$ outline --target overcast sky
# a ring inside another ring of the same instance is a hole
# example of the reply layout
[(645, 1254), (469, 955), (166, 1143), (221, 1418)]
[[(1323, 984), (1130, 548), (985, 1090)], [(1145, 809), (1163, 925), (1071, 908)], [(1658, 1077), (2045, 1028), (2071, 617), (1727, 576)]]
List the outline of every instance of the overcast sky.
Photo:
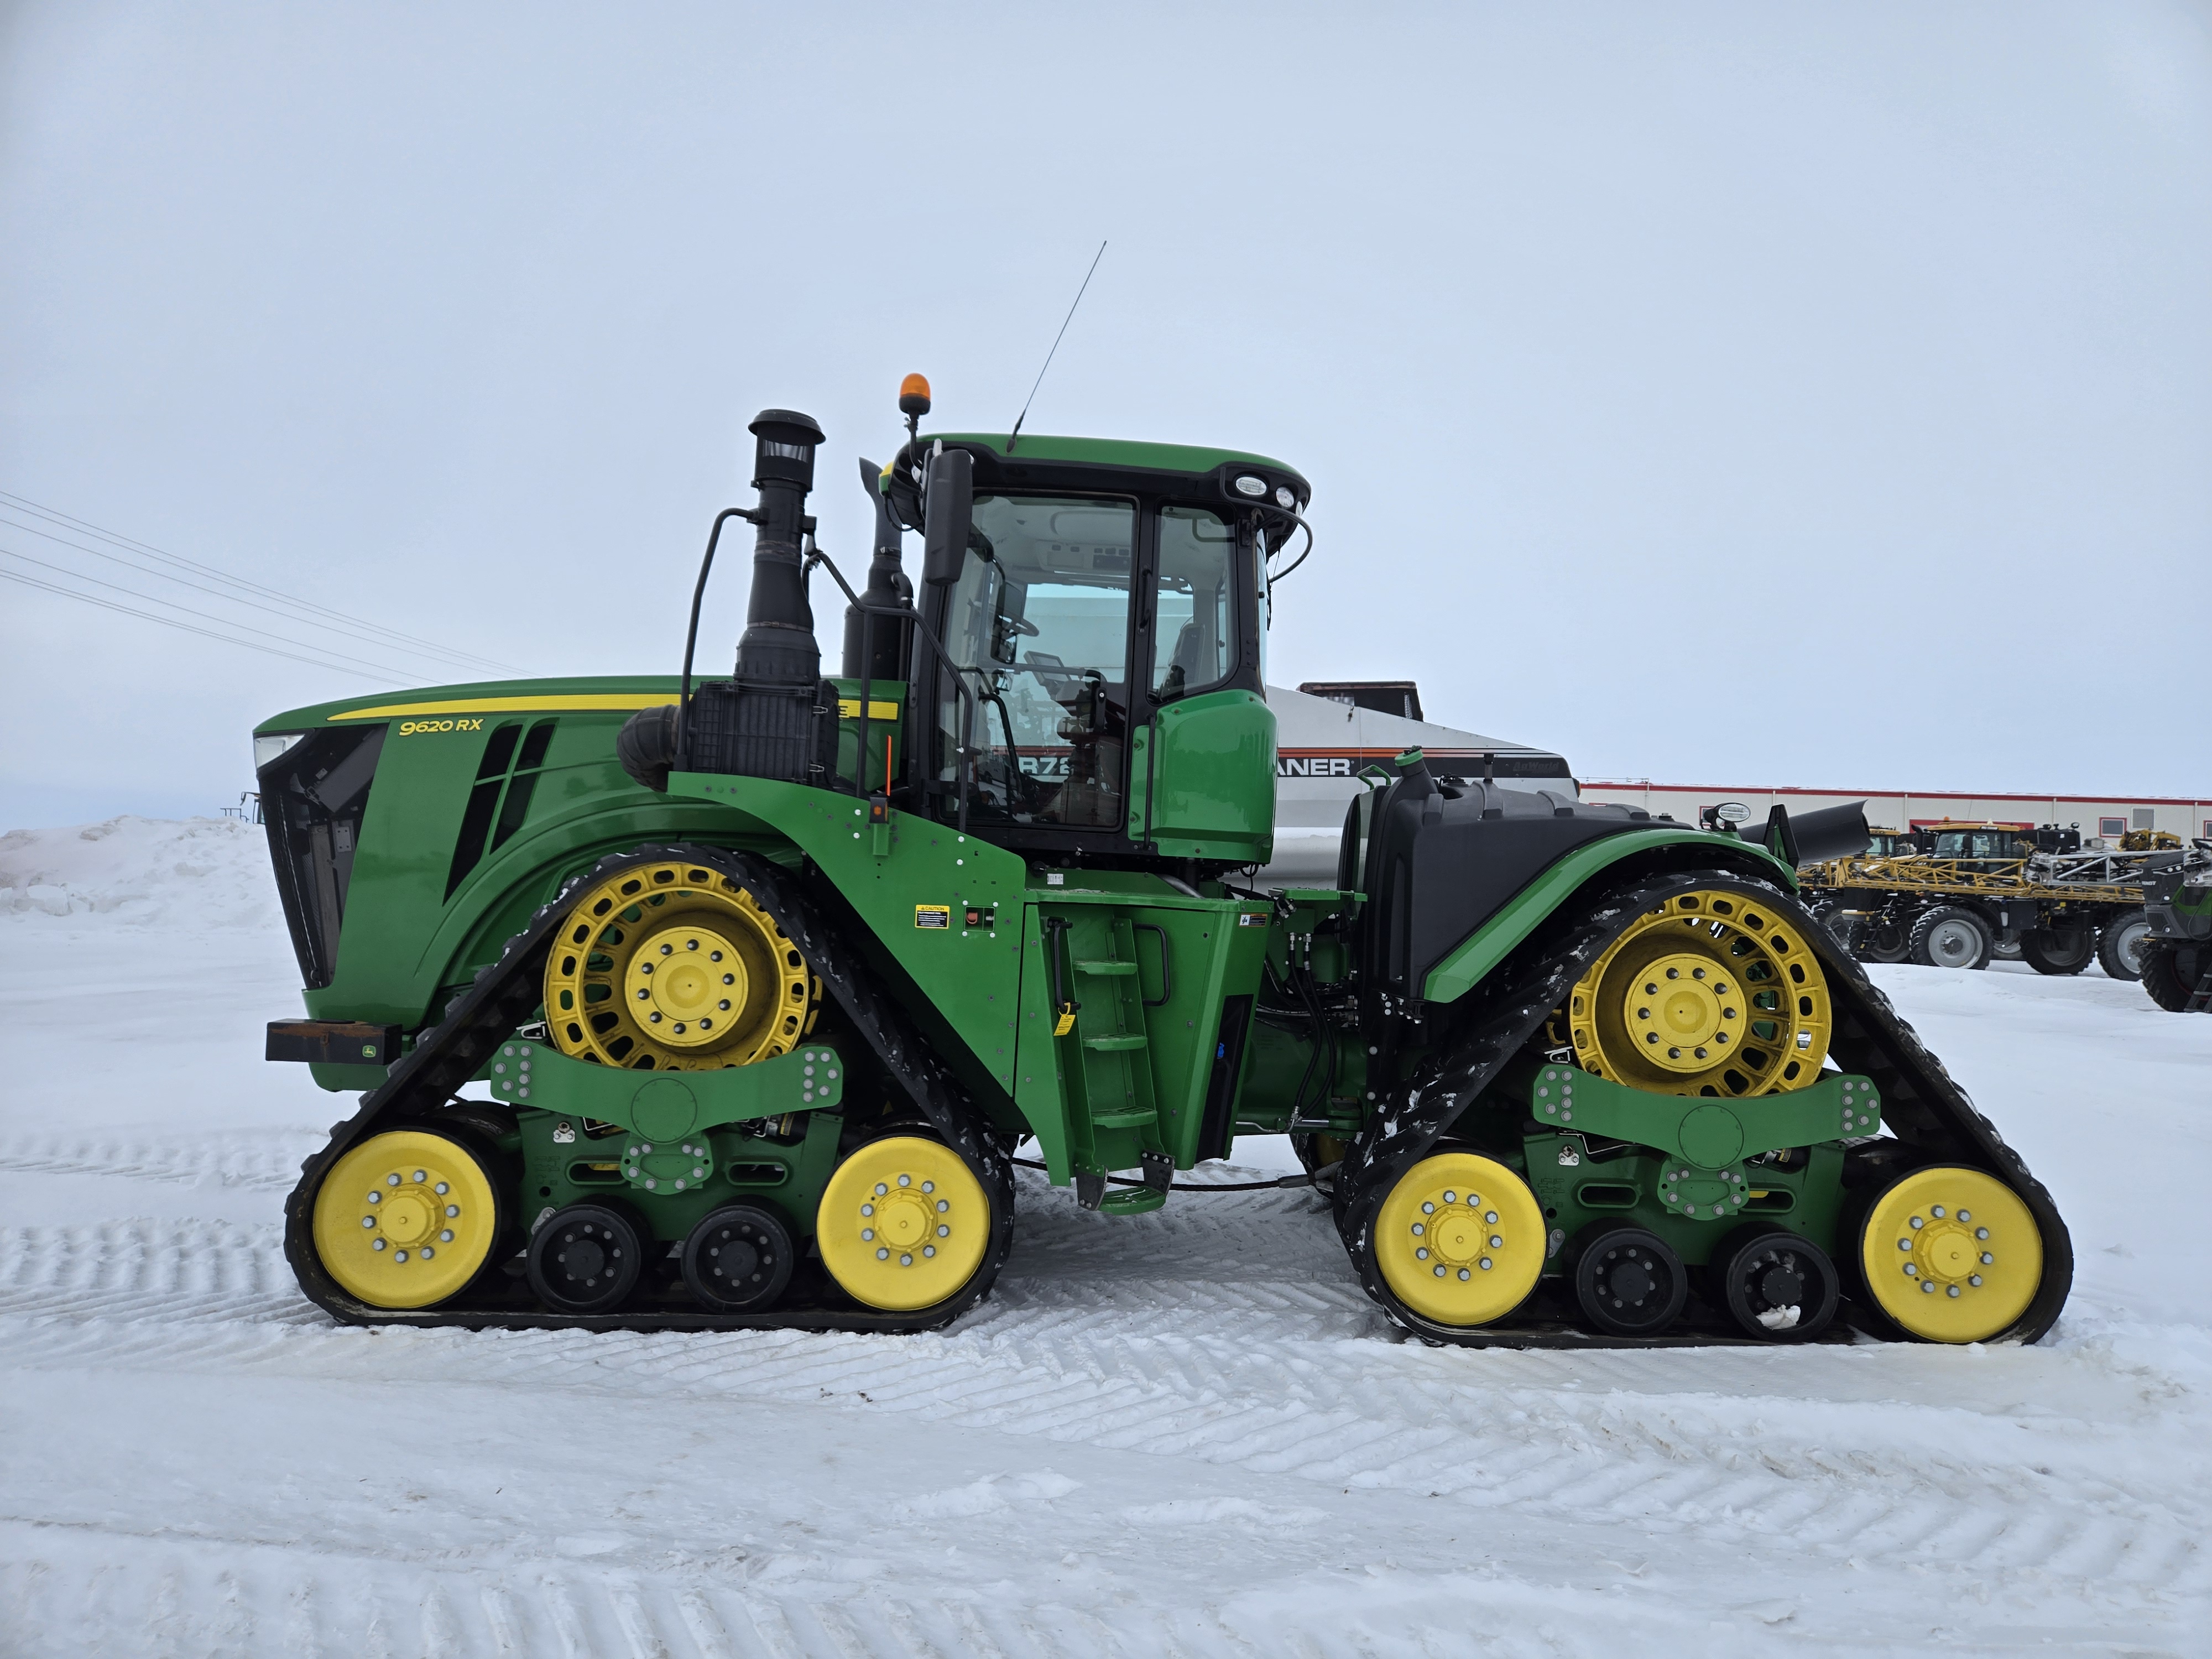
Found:
[[(1581, 775), (1703, 784), (2212, 794), (2212, 16), (2179, 3), (1359, 7), (110, 6), (0, 4), (0, 490), (296, 597), (538, 673), (674, 671), (702, 534), (716, 507), (746, 499), (747, 420), (764, 404), (810, 410), (830, 434), (817, 505), (830, 551), (864, 563), (868, 519), (851, 458), (894, 447), (898, 377), (927, 372), (945, 429), (1010, 424), (1099, 240), (1111, 243), (1030, 417), (1030, 429), (1228, 445), (1279, 456), (1312, 479), (1318, 551), (1279, 595), (1271, 678), (1415, 678), (1431, 717), (1565, 751)], [(471, 676), (192, 593), (22, 529), (57, 528), (0, 501), (0, 568), (153, 608), (22, 562), (32, 557), (265, 628), (279, 647), (390, 664), (392, 676), (289, 661), (0, 581), (0, 827), (215, 810), (250, 784), (250, 726), (301, 702)], [(742, 622), (742, 563), (710, 598), (704, 655), (722, 661)]]

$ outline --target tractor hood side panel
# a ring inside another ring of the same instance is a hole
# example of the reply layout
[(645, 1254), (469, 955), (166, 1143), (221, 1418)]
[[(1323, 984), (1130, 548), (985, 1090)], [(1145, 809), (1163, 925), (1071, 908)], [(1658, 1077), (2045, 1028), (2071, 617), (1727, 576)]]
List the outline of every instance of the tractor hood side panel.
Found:
[(885, 826), (870, 825), (864, 800), (828, 790), (742, 775), (675, 773), (670, 777), (670, 800), (689, 795), (742, 812), (747, 823), (768, 825), (809, 859), (836, 889), (869, 938), (889, 956), (1009, 1102), (1012, 1101), (1027, 870), (1020, 856), (917, 814), (893, 810)]
[[(331, 730), (372, 731), (383, 738), (352, 856), (327, 983), (307, 985), (303, 997), (310, 1017), (416, 1027), (433, 1018), (567, 878), (606, 853), (650, 842), (705, 838), (735, 845), (761, 839), (760, 828), (707, 803), (650, 793), (626, 777), (615, 757), (614, 735), (641, 696), (614, 698), (592, 690), (565, 693), (556, 681), (496, 688), (527, 708), (362, 720), (349, 710), (313, 714)], [(331, 1088), (374, 1087), (382, 1068), (316, 1066), (316, 1080)], [(280, 853), (279, 883), (289, 912), (318, 897), (297, 881), (287, 885)]]

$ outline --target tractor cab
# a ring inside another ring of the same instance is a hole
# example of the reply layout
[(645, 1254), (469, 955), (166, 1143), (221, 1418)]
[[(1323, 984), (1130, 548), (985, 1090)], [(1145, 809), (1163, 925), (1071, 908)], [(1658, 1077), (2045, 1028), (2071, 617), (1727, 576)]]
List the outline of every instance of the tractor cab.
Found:
[(1869, 831), (1869, 846), (1863, 856), (1870, 859), (1886, 859), (1912, 854), (1918, 849), (1911, 832), (1873, 827)]
[(908, 718), (918, 810), (1042, 861), (1129, 868), (1175, 860), (1211, 872), (1267, 860), (1273, 830), (1274, 720), (1263, 699), (1267, 564), (1291, 538), (1310, 491), (1304, 479), (1281, 463), (1239, 452), (1103, 440), (955, 434), (914, 439), (882, 477), (893, 519), (925, 534), (924, 578), (914, 603), (925, 630), (913, 646)]
[(1966, 824), (1947, 822), (1923, 828), (1922, 836), (1931, 855), (1936, 859), (1972, 864), (1987, 869), (2017, 863), (2036, 850), (2032, 825), (1989, 823)]

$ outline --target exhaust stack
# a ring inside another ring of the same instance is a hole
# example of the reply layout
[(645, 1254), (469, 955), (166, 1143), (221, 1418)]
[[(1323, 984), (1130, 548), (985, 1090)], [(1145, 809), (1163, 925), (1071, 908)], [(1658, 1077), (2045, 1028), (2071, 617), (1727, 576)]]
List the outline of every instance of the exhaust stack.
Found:
[(757, 493), (753, 577), (744, 631), (738, 646), (735, 678), (740, 689), (777, 692), (802, 688), (811, 699), (819, 678), (819, 652), (803, 580), (802, 537), (812, 526), (804, 509), (813, 480), (815, 452), (824, 438), (817, 423), (802, 412), (772, 409), (762, 411), (749, 426), (757, 441), (753, 485)]

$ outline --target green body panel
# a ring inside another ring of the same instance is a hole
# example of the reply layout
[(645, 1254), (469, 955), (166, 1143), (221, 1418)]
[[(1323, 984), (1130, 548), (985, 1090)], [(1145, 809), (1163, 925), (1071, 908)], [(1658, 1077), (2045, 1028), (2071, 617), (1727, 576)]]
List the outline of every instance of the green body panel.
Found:
[[(1205, 1108), (1227, 999), (1255, 992), (1266, 951), (1267, 909), (1247, 899), (1190, 897), (1154, 876), (1079, 870), (1065, 873), (1061, 886), (1036, 882), (1025, 921), (1019, 1076), (1015, 1096), (1055, 1182), (1137, 1166), (1146, 1152), (1166, 1155), (1181, 1169), (1197, 1162)], [(1070, 1031), (1057, 1036), (1052, 969), (1046, 955), (1048, 921), (1066, 924), (1057, 934), (1061, 994), (1077, 1004)]]
[(599, 1121), (653, 1140), (675, 1140), (705, 1129), (796, 1112), (834, 1108), (842, 1101), (842, 1066), (834, 1048), (811, 1043), (782, 1056), (753, 1064), (692, 1072), (635, 1072), (565, 1056), (548, 1041), (520, 1039), (503, 1046), (502, 1056), (490, 1065), (488, 1079), (495, 1097), (511, 1105)]
[(702, 1158), (684, 1156), (677, 1166), (685, 1170), (707, 1166), (708, 1177), (678, 1192), (669, 1182), (649, 1192), (624, 1170), (638, 1165), (625, 1156), (634, 1144), (624, 1131), (611, 1132), (556, 1113), (526, 1110), (519, 1113), (525, 1221), (573, 1203), (618, 1199), (644, 1220), (656, 1238), (672, 1243), (684, 1238), (710, 1211), (736, 1201), (759, 1204), (777, 1212), (798, 1242), (812, 1237), (821, 1194), (836, 1164), (842, 1120), (836, 1111), (817, 1110), (793, 1118), (732, 1125), (695, 1133), (690, 1143)]
[[(943, 1029), (964, 1046), (964, 1054), (942, 1054), (974, 1080), (989, 1079), (981, 1103), (988, 1109), (1014, 1094), (1017, 1000), (1021, 975), (1021, 907), (1026, 892), (1027, 868), (1021, 857), (923, 817), (893, 810), (883, 836), (872, 833), (865, 802), (828, 790), (744, 776), (676, 772), (669, 779), (669, 798), (695, 798), (720, 809), (724, 816), (717, 842), (775, 835), (810, 858), (856, 912), (870, 939), (921, 992)], [(987, 920), (968, 926), (971, 908)]]
[(1660, 1236), (1690, 1267), (1706, 1265), (1717, 1247), (1741, 1224), (1754, 1222), (1792, 1231), (1836, 1256), (1842, 1199), (1843, 1148), (1832, 1141), (1742, 1169), (1748, 1182), (1747, 1203), (1720, 1218), (1692, 1218), (1661, 1200), (1668, 1160), (1632, 1146), (1595, 1153), (1581, 1135), (1571, 1133), (1528, 1135), (1505, 1160), (1523, 1174), (1545, 1212), (1553, 1252), (1544, 1272), (1549, 1276), (1565, 1272), (1564, 1245), (1588, 1227), (1633, 1225)]
[(680, 1239), (712, 1208), (739, 1199), (772, 1203), (799, 1238), (811, 1234), (820, 1191), (834, 1163), (843, 1067), (834, 1048), (811, 1043), (772, 1060), (706, 1071), (639, 1073), (571, 1059), (543, 1040), (519, 1039), (505, 1045), (486, 1072), (495, 1099), (517, 1107), (526, 1163), (526, 1190), (552, 1206), (591, 1198), (619, 1197), (647, 1219), (658, 1238)]
[(1480, 982), (1499, 963), (1587, 881), (1610, 866), (1639, 854), (1673, 845), (1702, 843), (1727, 851), (1731, 861), (1741, 862), (1747, 853), (1762, 868), (1761, 873), (1778, 877), (1790, 891), (1797, 890), (1795, 871), (1763, 848), (1730, 836), (1686, 829), (1657, 828), (1626, 831), (1584, 844), (1552, 864), (1430, 971), (1424, 983), (1423, 996), (1434, 1002), (1452, 1002)]
[(1808, 1087), (1788, 1092), (1730, 1099), (1652, 1094), (1622, 1085), (1564, 1064), (1542, 1067), (1531, 1088), (1527, 1115), (1547, 1128), (1572, 1127), (1579, 1133), (1640, 1143), (1704, 1170), (1723, 1170), (1760, 1154), (1876, 1132), (1881, 1118), (1878, 1095), (1869, 1079), (1830, 1073)]
[(1133, 839), (1147, 842), (1162, 856), (1266, 863), (1272, 856), (1275, 808), (1276, 717), (1262, 698), (1247, 690), (1229, 690), (1196, 696), (1164, 707), (1132, 737), (1130, 832)]

